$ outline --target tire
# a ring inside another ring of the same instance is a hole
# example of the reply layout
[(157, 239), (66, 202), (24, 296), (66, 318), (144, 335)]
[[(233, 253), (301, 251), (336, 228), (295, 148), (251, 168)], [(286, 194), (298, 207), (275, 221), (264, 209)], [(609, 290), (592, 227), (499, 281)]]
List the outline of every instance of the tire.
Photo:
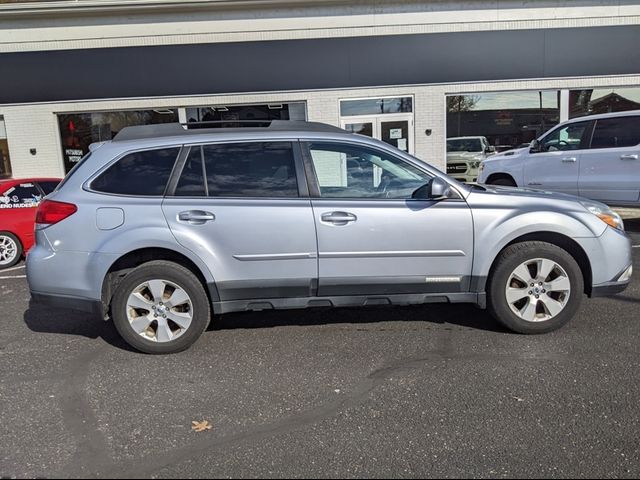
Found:
[(116, 329), (125, 341), (134, 348), (142, 352), (152, 354), (169, 354), (184, 351), (196, 342), (209, 325), (211, 318), (211, 306), (205, 290), (199, 279), (188, 269), (178, 264), (167, 261), (152, 261), (137, 267), (124, 277), (118, 286), (111, 304), (112, 315)]
[(15, 265), (21, 260), (23, 252), (23, 248), (21, 243), (17, 237), (13, 234), (8, 232), (0, 232), (0, 270), (9, 268)]
[(515, 187), (518, 185), (511, 178), (507, 177), (501, 177), (494, 179), (491, 182), (487, 182), (491, 185), (504, 186)]
[[(494, 265), (488, 281), (487, 290), (489, 312), (503, 325), (514, 332), (525, 334), (537, 334), (550, 332), (560, 328), (570, 321), (579, 308), (584, 291), (584, 281), (580, 267), (575, 260), (568, 252), (553, 244), (537, 241), (532, 241), (511, 245), (501, 252)], [(546, 270), (551, 272), (545, 277)]]

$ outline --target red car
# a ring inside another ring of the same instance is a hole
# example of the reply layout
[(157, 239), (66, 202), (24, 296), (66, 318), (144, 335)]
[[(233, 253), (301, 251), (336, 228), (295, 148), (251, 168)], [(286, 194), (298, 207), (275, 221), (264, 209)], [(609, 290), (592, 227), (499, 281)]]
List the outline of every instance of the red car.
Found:
[(42, 178), (32, 179), (16, 179), (0, 180), (0, 270), (13, 266), (26, 254), (33, 245), (36, 211), (41, 199), (53, 191), (62, 179)]

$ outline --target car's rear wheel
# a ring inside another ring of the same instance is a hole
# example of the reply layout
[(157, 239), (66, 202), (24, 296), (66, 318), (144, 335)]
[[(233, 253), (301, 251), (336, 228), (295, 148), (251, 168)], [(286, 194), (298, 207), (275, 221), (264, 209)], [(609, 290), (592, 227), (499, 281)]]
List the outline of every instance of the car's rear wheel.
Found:
[(20, 261), (23, 251), (22, 245), (16, 236), (8, 232), (0, 232), (0, 270), (14, 266)]
[(515, 244), (505, 249), (498, 258), (488, 282), (488, 305), (490, 311), (496, 319), (508, 328), (519, 333), (530, 334), (550, 332), (563, 326), (575, 315), (581, 302), (584, 289), (584, 281), (579, 265), (570, 254), (558, 246), (544, 242), (533, 241)]
[(176, 263), (165, 261), (152, 261), (138, 267), (124, 277), (117, 289), (112, 302), (112, 315), (116, 328), (125, 341), (138, 350), (146, 353), (157, 354), (176, 353), (185, 350), (195, 343), (210, 323), (211, 309), (207, 295), (201, 282), (190, 270)]

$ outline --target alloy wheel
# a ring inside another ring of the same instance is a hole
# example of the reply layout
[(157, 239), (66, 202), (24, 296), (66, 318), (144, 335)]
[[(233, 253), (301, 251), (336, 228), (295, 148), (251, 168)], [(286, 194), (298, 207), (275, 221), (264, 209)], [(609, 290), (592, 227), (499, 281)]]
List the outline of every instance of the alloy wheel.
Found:
[(12, 263), (15, 259), (18, 253), (18, 247), (15, 241), (11, 238), (7, 236), (3, 235), (0, 238), (0, 266), (8, 265)]
[(564, 268), (555, 261), (543, 258), (536, 258), (522, 263), (512, 272), (508, 279), (505, 291), (507, 302), (512, 311), (520, 318), (529, 322), (540, 322), (550, 320), (563, 311), (567, 304), (571, 293), (571, 282)]
[(153, 279), (145, 282), (135, 288), (129, 296), (127, 302), (127, 318), (132, 329), (139, 335), (148, 340), (160, 343), (170, 342), (182, 336), (189, 328), (193, 319), (193, 303), (185, 290), (175, 283), (159, 279)]

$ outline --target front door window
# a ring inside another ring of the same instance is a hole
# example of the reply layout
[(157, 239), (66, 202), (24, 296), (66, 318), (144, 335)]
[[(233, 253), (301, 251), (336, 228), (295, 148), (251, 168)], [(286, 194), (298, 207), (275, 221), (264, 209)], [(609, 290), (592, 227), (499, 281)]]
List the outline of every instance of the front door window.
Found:
[(589, 122), (578, 122), (580, 123), (570, 124), (564, 127), (557, 129), (545, 137), (541, 143), (542, 151), (565, 151), (581, 149), (583, 138), (588, 126)]
[(309, 150), (316, 174), (322, 198), (350, 198), (357, 199), (372, 198), (411, 199), (413, 194), (416, 190), (430, 181), (431, 176), (408, 163), (385, 153), (358, 146), (335, 144), (310, 144)]

